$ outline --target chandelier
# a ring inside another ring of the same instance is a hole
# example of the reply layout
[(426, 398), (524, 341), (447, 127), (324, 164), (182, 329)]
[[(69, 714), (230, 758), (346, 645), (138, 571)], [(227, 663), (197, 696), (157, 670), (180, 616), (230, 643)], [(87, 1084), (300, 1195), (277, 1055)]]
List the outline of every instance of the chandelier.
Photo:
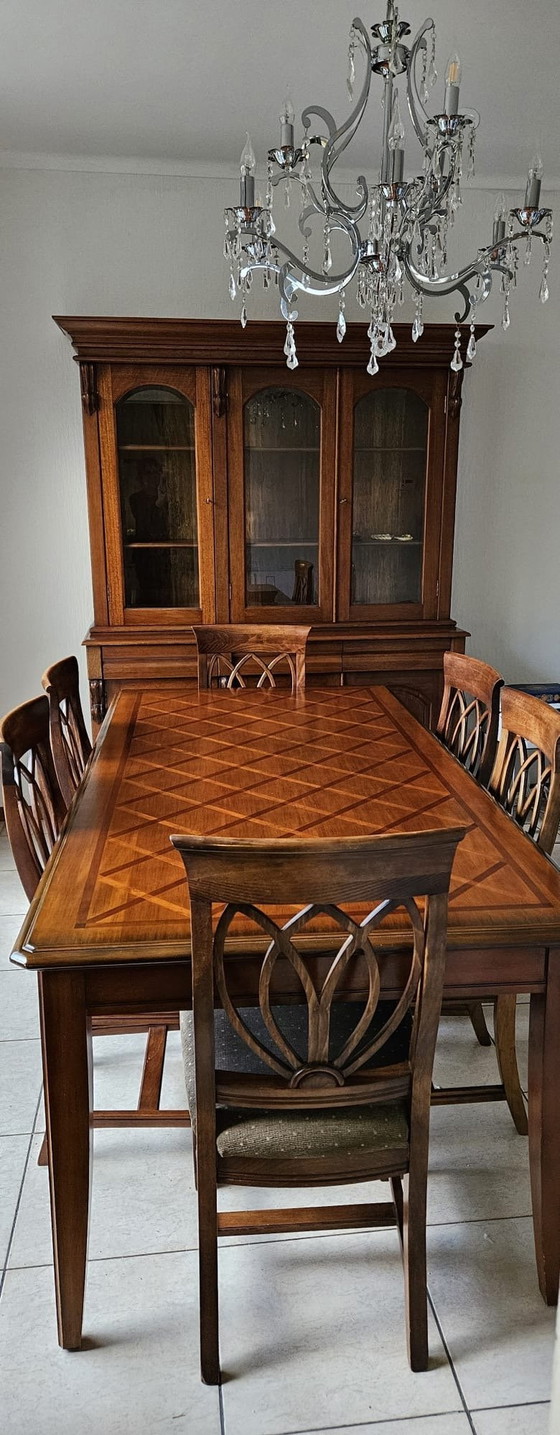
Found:
[[(494, 273), (499, 273), (503, 298), (503, 329), (510, 325), (510, 291), (517, 283), (520, 244), (525, 244), (524, 263), (529, 264), (534, 239), (542, 240), (544, 256), (540, 300), (546, 303), (553, 212), (540, 206), (542, 163), (537, 155), (529, 170), (525, 196), (520, 206), (508, 210), (503, 194), (497, 201), (491, 243), (480, 249), (470, 263), (455, 273), (446, 273), (449, 232), (462, 201), (461, 184), (465, 161), (468, 179), (474, 175), (475, 137), (480, 118), (476, 111), (459, 108), (461, 68), (457, 55), (452, 57), (447, 68), (443, 111), (432, 116), (427, 112), (429, 89), (436, 83), (434, 20), (426, 18), (409, 48), (402, 40), (411, 33), (409, 23), (400, 20), (394, 0), (388, 0), (386, 19), (371, 26), (372, 41), (361, 19), (354, 19), (350, 30), (347, 87), (353, 103), (357, 52), (366, 60), (362, 89), (350, 115), (339, 128), (329, 110), (315, 104), (302, 111), (303, 137), (295, 144), (293, 107), (288, 99), (281, 115), (280, 144), (268, 151), (266, 197), (255, 198), (255, 157), (249, 135), (242, 154), (239, 205), (226, 209), (224, 254), (230, 265), (230, 296), (241, 298), (241, 324), (246, 326), (253, 276), (260, 270), (266, 290), (273, 282), (278, 286), (280, 309), (287, 326), (284, 350), (289, 369), (298, 365), (294, 326), (298, 313), (294, 302), (298, 291), (314, 295), (339, 295), (337, 338), (342, 343), (346, 329), (345, 307), (347, 287), (355, 280), (358, 305), (369, 315), (368, 337), (371, 349), (367, 370), (372, 375), (378, 371), (378, 360), (397, 347), (392, 325), (396, 309), (411, 291), (416, 304), (411, 338), (417, 342), (423, 331), (423, 296), (459, 294), (463, 303), (455, 315), (456, 326), (470, 320), (467, 356), (470, 361), (476, 353), (475, 324), (477, 310), (490, 293)], [(355, 204), (346, 203), (333, 186), (333, 169), (357, 131), (367, 108), (373, 73), (383, 79), (383, 124), (379, 178), (370, 186), (362, 174), (356, 181)], [(275, 192), (281, 184), (287, 208), (295, 186), (299, 199), (300, 255), (278, 237), (273, 213)], [(414, 130), (423, 152), (422, 173), (405, 179), (405, 131), (399, 108), (398, 82), (401, 77)], [(457, 326), (451, 368), (458, 372), (463, 366), (460, 330)], [(318, 239), (322, 250), (313, 268), (310, 260), (310, 245)], [(321, 156), (318, 178), (312, 173), (313, 154)], [(334, 272), (333, 235), (338, 255)]]

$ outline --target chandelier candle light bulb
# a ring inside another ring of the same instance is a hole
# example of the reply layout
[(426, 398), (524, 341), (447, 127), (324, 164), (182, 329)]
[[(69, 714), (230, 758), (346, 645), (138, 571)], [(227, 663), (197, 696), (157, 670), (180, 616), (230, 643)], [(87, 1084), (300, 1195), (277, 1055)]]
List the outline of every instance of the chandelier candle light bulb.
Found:
[(461, 64), (458, 56), (455, 53), (448, 61), (446, 73), (445, 100), (444, 104), (445, 114), (450, 117), (454, 117), (458, 114), (460, 85), (462, 70)]
[(537, 154), (533, 159), (529, 169), (525, 197), (525, 209), (531, 208), (538, 209), (540, 200), (541, 183), (543, 175), (543, 163), (541, 157)]
[(247, 131), (245, 144), (240, 159), (240, 205), (245, 208), (252, 208), (254, 204), (256, 160), (250, 136)]
[[(323, 105), (307, 105), (301, 116), (303, 134), (299, 144), (295, 136), (293, 103), (287, 95), (280, 116), (280, 145), (267, 150), (265, 201), (255, 204), (255, 157), (249, 134), (241, 156), (240, 205), (226, 209), (224, 252), (230, 268), (230, 295), (242, 294), (242, 325), (248, 323), (247, 302), (254, 274), (261, 272), (265, 289), (276, 279), (281, 313), (287, 325), (286, 358), (291, 369), (297, 366), (295, 331), (297, 294), (319, 297), (339, 296), (337, 336), (342, 343), (346, 331), (345, 293), (355, 279), (357, 303), (364, 312), (370, 348), (368, 374), (376, 375), (379, 361), (396, 347), (393, 325), (396, 310), (408, 293), (416, 304), (411, 336), (415, 342), (423, 336), (423, 297), (459, 296), (452, 364), (457, 373), (476, 353), (474, 317), (490, 293), (495, 272), (500, 275), (504, 304), (503, 328), (510, 327), (510, 288), (514, 290), (519, 266), (518, 244), (525, 244), (526, 263), (537, 239), (543, 244), (544, 258), (540, 297), (546, 303), (553, 212), (541, 206), (542, 161), (538, 155), (531, 161), (524, 201), (508, 210), (504, 196), (498, 197), (491, 234), (469, 262), (454, 273), (447, 272), (448, 232), (460, 206), (464, 157), (468, 179), (474, 172), (474, 141), (480, 118), (473, 109), (460, 108), (461, 63), (455, 53), (447, 64), (443, 113), (428, 113), (428, 89), (436, 82), (434, 19), (426, 18), (409, 46), (410, 24), (400, 19), (395, 0), (387, 0), (386, 17), (367, 28), (359, 17), (353, 20), (350, 32), (348, 88), (352, 109), (340, 125)], [(359, 174), (352, 199), (344, 200), (337, 191), (333, 170), (360, 126), (369, 102), (372, 79), (381, 81), (384, 89), (380, 168), (372, 183)], [(281, 183), (287, 207), (294, 185), (299, 196), (299, 238), (292, 248), (278, 233), (272, 216), (274, 191)], [(410, 179), (404, 179), (405, 130), (396, 86), (405, 91), (409, 118), (423, 156)], [(460, 325), (470, 324), (467, 348)]]

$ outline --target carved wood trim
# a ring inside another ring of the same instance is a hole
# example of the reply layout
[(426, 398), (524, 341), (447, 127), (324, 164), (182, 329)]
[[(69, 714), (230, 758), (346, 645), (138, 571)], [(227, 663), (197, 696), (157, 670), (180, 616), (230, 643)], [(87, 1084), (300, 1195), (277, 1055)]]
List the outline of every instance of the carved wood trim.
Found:
[(91, 714), (93, 722), (99, 725), (103, 720), (107, 709), (104, 682), (102, 678), (95, 678), (89, 680)]
[(215, 417), (220, 418), (225, 415), (227, 408), (227, 377), (225, 367), (223, 365), (213, 367), (211, 376), (212, 390), (212, 408)]
[[(167, 319), (73, 316), (54, 316), (56, 324), (70, 337), (77, 356), (81, 362), (197, 363), (213, 365), (238, 364), (262, 367), (276, 361), (282, 365), (285, 327), (281, 321), (252, 321), (244, 331), (236, 320)], [(313, 321), (300, 323), (297, 328), (298, 357), (300, 364), (318, 366), (366, 366), (369, 353), (365, 324), (349, 323), (343, 345), (338, 344), (334, 323)], [(410, 325), (395, 324), (397, 347), (383, 362), (387, 368), (448, 366), (453, 352), (454, 324), (426, 325), (422, 338), (417, 345), (412, 343)], [(477, 342), (486, 334), (491, 326), (476, 325)], [(464, 351), (468, 336), (468, 326), (463, 326)]]
[(82, 404), (86, 413), (91, 416), (99, 409), (99, 396), (96, 386), (96, 372), (94, 363), (90, 362), (80, 362), (79, 366)]

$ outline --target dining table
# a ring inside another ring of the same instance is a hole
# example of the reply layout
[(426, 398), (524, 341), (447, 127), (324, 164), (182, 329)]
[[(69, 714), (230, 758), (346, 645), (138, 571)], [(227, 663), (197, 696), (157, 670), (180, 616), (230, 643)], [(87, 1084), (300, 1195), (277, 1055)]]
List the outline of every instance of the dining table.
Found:
[[(560, 1254), (560, 872), (436, 738), (415, 719), (386, 687), (307, 687), (293, 695), (287, 688), (201, 691), (127, 687), (118, 692), (102, 725), (91, 761), (23, 925), (11, 959), (38, 975), (58, 1335), (63, 1348), (78, 1349), (81, 1343), (87, 1252), (92, 1130), (92, 1016), (177, 1012), (191, 1005), (189, 906), (183, 865), (169, 838), (178, 833), (275, 840), (288, 836), (337, 838), (465, 825), (468, 831), (457, 852), (451, 883), (444, 997), (456, 1001), (491, 998), (506, 993), (530, 993), (528, 1110), (531, 1186), (537, 1275), (543, 1297), (549, 1305), (557, 1301)], [(395, 912), (379, 931), (385, 995), (402, 991), (409, 931)], [(240, 928), (228, 948), (238, 993), (242, 996), (245, 964), (257, 960), (254, 940)], [(318, 931), (308, 939), (317, 943), (318, 959), (328, 960), (328, 934)], [(492, 1087), (458, 1093), (457, 1100), (496, 1097)], [(348, 999), (359, 996), (348, 976)]]

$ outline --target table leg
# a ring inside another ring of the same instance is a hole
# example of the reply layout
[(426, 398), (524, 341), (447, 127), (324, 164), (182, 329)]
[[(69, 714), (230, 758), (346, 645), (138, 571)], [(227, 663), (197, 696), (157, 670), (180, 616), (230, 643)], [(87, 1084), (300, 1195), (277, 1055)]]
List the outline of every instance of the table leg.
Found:
[(529, 1040), (529, 1150), (535, 1247), (540, 1290), (547, 1304), (554, 1305), (558, 1299), (560, 1267), (560, 1131), (558, 1123), (558, 1106), (560, 1087), (560, 951), (553, 949), (548, 955), (546, 994), (531, 996)]
[(66, 1349), (80, 1349), (81, 1341), (87, 1250), (90, 1186), (92, 1067), (91, 1031), (87, 1017), (84, 974), (74, 971), (43, 971), (39, 977), (42, 1045), (55, 1280), (59, 1345)]

